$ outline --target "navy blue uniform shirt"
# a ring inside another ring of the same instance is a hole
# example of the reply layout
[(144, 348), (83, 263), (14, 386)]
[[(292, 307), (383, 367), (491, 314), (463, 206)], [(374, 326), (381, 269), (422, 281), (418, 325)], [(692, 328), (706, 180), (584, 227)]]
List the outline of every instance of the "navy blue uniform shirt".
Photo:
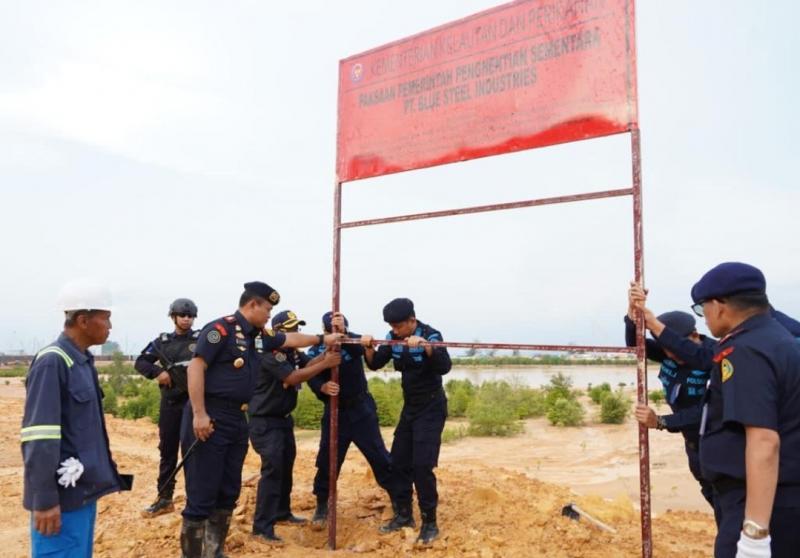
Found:
[(295, 369), (305, 366), (308, 360), (303, 353), (290, 349), (277, 349), (264, 354), (257, 375), (255, 391), (247, 410), (251, 416), (279, 418), (287, 417), (296, 407), (298, 392), (300, 385), (283, 387), (283, 382)]
[[(339, 380), (340, 390), (339, 395), (340, 403), (353, 399), (367, 392), (368, 387), (363, 365), (364, 348), (360, 345), (342, 344), (341, 349), (341, 362), (339, 366)], [(330, 369), (326, 369), (308, 382), (311, 388), (320, 400), (327, 403), (328, 397), (319, 390), (323, 384), (330, 380), (331, 374)], [(326, 350), (325, 344), (321, 344), (310, 348), (308, 352), (308, 358), (314, 358), (323, 354)], [(347, 337), (358, 339), (360, 335), (348, 332)]]
[(750, 318), (720, 341), (714, 361), (707, 401), (707, 414), (700, 446), (701, 463), (704, 476), (713, 482), (727, 477), (745, 481), (745, 425), (776, 430), (780, 436), (779, 484), (800, 484), (800, 344), (776, 321), (768, 315), (759, 315)]
[[(395, 370), (401, 372), (401, 382), (405, 399), (407, 403), (440, 391), (442, 387), (442, 376), (450, 371), (452, 364), (447, 348), (434, 348), (429, 358), (423, 347), (412, 348), (401, 345), (381, 345), (377, 349), (369, 366), (373, 371), (381, 368), (391, 360)], [(430, 326), (417, 320), (417, 328), (413, 334), (432, 342), (443, 341), (441, 333)], [(385, 339), (395, 340), (400, 339), (390, 331)]]
[[(662, 384), (667, 402), (674, 413), (663, 417), (668, 430), (672, 432), (681, 431), (688, 435), (697, 436), (702, 412), (702, 404), (710, 374), (711, 361), (709, 357), (707, 368), (698, 368), (685, 362), (680, 363), (666, 354), (660, 340), (645, 339), (646, 358), (660, 363), (659, 379)], [(712, 354), (717, 344), (715, 340), (701, 335), (701, 344), (697, 344), (686, 337), (682, 338), (697, 349), (689, 347), (685, 352), (702, 353), (707, 351)], [(627, 346), (636, 346), (635, 323), (625, 315), (625, 333)]]
[(284, 333), (255, 329), (237, 309), (234, 315), (221, 318), (210, 323), (201, 330), (195, 350), (194, 356), (203, 358), (208, 366), (205, 377), (205, 395), (209, 397), (223, 399), (242, 404), (249, 402), (253, 395), (256, 375), (260, 366), (262, 354), (284, 345), (285, 337)]
[[(93, 357), (88, 351), (81, 351), (63, 332), (54, 343), (40, 351), (35, 358), (26, 377), (26, 399), (21, 431), (22, 453), (24, 465), (24, 487), (23, 504), (26, 509), (41, 511), (60, 505), (62, 513), (72, 511), (96, 500), (103, 495), (120, 490), (121, 482), (110, 453), (99, 385)], [(84, 465), (84, 470), (75, 487), (64, 488), (57, 483), (58, 476), (56, 472), (61, 462), (71, 457), (77, 458)]]

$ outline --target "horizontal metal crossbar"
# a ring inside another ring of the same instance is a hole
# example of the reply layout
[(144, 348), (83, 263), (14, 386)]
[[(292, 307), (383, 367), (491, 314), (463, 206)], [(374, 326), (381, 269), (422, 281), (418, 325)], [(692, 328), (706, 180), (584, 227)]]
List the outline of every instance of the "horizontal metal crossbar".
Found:
[[(554, 351), (563, 352), (595, 352), (618, 353), (628, 353), (633, 354), (637, 351), (635, 347), (599, 346), (577, 345), (546, 345), (524, 344), (492, 343), (470, 342), (427, 342), (428, 345), (435, 347), (458, 348), (495, 349), (522, 350)], [(375, 339), (371, 342), (373, 346), (384, 345), (408, 345), (407, 340), (395, 340)], [(345, 338), (340, 341), (343, 344), (359, 344), (362, 342), (357, 338)]]
[(552, 197), (514, 202), (469, 207), (457, 209), (420, 213), (381, 218), (344, 222), (340, 224), (340, 228), (348, 228), (434, 218), (523, 208), (528, 207), (565, 203), (630, 195), (634, 194), (632, 188), (620, 189)]

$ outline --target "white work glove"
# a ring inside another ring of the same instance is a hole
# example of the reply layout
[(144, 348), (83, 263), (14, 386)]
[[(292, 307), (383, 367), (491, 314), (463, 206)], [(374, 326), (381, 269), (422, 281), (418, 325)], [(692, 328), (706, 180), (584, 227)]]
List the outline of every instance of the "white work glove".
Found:
[(771, 558), (771, 537), (769, 536), (762, 539), (753, 539), (749, 537), (742, 531), (737, 545), (737, 549), (736, 558)]
[(61, 463), (61, 467), (56, 471), (60, 476), (57, 483), (65, 488), (70, 487), (75, 487), (78, 480), (84, 471), (84, 467), (80, 461), (73, 457), (71, 457)]

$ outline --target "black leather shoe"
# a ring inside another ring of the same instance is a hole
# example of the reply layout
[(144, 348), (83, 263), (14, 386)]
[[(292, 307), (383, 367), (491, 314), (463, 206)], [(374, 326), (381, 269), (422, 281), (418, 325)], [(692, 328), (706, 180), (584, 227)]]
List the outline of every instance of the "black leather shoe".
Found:
[(253, 536), (263, 541), (274, 545), (284, 543), (283, 539), (279, 537), (275, 534), (274, 529), (270, 529), (265, 532), (254, 532)]
[(155, 517), (164, 514), (174, 512), (174, 505), (172, 499), (161, 498), (141, 512), (143, 517)]
[(307, 519), (302, 517), (295, 516), (291, 511), (287, 516), (282, 517), (277, 520), (278, 523), (286, 523), (296, 525), (301, 525), (307, 523)]

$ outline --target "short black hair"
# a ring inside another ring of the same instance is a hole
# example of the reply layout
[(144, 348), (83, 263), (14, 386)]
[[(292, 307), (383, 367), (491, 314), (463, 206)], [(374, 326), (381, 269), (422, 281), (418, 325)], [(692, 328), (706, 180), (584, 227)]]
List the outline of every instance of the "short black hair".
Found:
[(765, 312), (769, 310), (770, 304), (766, 293), (760, 292), (743, 292), (724, 297), (720, 297), (722, 301), (737, 310), (742, 311), (756, 310)]
[(259, 295), (253, 292), (254, 291), (245, 290), (240, 297), (239, 302), (239, 306), (240, 308), (244, 306), (252, 300), (256, 300), (260, 303), (268, 301)]

